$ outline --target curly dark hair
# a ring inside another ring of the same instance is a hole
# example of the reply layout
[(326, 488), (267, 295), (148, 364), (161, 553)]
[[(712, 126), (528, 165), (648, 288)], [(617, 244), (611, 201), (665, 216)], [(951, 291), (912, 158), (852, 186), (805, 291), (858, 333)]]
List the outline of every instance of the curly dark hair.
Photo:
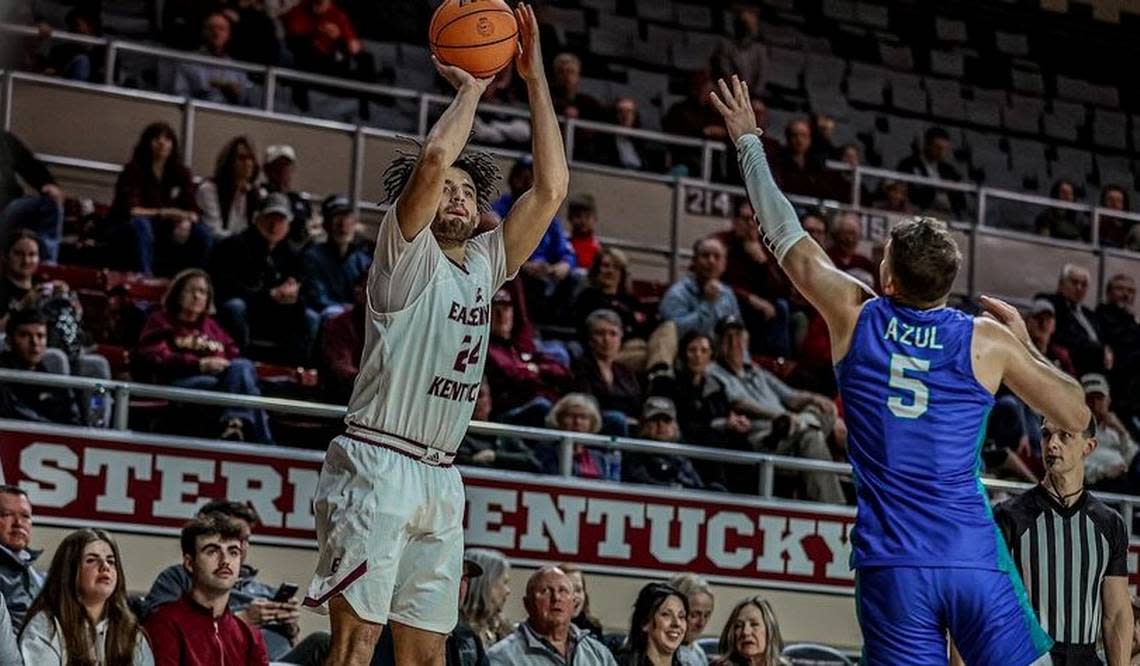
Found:
[[(490, 153), (474, 150), (467, 150), (461, 154), (452, 166), (463, 170), (471, 177), (476, 189), (478, 211), (482, 213), (489, 210), (493, 201), (498, 194), (498, 183), (501, 176), (498, 165)], [(419, 158), (419, 152), (398, 150), (398, 155), (387, 168), (383, 175), (382, 180), (385, 191), (385, 203), (393, 204), (404, 189)]]

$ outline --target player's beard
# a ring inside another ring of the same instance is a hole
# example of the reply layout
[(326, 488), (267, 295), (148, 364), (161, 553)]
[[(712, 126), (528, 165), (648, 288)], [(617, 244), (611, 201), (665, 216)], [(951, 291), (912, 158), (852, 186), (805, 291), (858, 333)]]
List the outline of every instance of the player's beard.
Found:
[(469, 219), (463, 219), (453, 216), (437, 216), (431, 226), (431, 230), (441, 247), (447, 247), (459, 245), (471, 238), (476, 227), (475, 222)]

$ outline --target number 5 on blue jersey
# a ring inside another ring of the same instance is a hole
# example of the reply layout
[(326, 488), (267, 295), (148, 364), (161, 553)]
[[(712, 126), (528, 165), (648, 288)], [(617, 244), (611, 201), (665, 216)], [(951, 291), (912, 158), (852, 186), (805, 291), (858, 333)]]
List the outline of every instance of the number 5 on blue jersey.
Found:
[(929, 391), (927, 387), (921, 380), (905, 375), (908, 370), (913, 373), (928, 372), (930, 365), (930, 360), (894, 353), (891, 356), (889, 387), (912, 394), (912, 401), (908, 403), (900, 396), (890, 396), (887, 401), (890, 411), (899, 418), (917, 419), (927, 411), (929, 399)]

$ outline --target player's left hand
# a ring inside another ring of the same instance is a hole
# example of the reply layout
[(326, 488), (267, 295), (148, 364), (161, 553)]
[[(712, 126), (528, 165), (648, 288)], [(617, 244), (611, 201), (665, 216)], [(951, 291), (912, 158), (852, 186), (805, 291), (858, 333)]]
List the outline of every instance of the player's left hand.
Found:
[(729, 137), (734, 143), (746, 134), (757, 132), (757, 123), (750, 99), (747, 83), (741, 81), (735, 74), (731, 79), (731, 91), (728, 83), (723, 79), (718, 80), (720, 94), (714, 91), (709, 93), (712, 104), (724, 118)]
[(1027, 346), (1032, 344), (1024, 319), (1016, 308), (1002, 300), (985, 295), (981, 295), (980, 303), (987, 314), (1008, 327), (1017, 339)]
[(544, 75), (541, 47), (539, 37), (539, 25), (532, 6), (526, 3), (520, 2), (514, 11), (519, 33), (519, 46), (515, 61), (518, 74), (528, 81), (536, 80)]

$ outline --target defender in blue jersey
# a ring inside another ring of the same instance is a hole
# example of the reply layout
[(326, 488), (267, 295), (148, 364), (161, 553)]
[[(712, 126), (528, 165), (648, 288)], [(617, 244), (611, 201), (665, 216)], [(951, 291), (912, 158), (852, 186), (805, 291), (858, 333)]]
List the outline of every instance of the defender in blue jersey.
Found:
[(848, 452), (855, 473), (858, 514), (852, 540), (852, 566), (857, 570), (857, 608), (864, 639), (864, 664), (895, 666), (946, 665), (948, 634), (969, 666), (1021, 666), (1049, 663), (1050, 642), (1030, 609), (1019, 577), (993, 519), (988, 499), (979, 480), (981, 438), (994, 394), (1003, 382), (1049, 421), (1070, 432), (1083, 431), (1091, 419), (1078, 383), (1052, 366), (1033, 346), (1018, 311), (1000, 300), (982, 297), (982, 305), (992, 317), (973, 318), (945, 306), (962, 258), (945, 223), (929, 218), (913, 218), (893, 227), (880, 270), (883, 297), (877, 298), (860, 283), (835, 267), (825, 253), (803, 230), (793, 207), (777, 188), (767, 164), (746, 86), (735, 77), (711, 96), (737, 146), (741, 170), (765, 240), (789, 278), (827, 321), (848, 428)]

